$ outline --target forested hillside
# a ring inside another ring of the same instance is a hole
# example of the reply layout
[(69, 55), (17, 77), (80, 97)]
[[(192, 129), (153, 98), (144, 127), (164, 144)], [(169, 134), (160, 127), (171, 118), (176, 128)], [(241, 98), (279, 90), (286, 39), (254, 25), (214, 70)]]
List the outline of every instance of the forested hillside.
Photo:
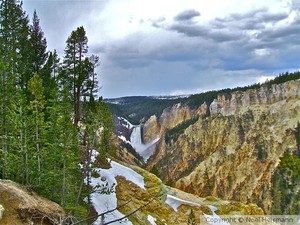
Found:
[(154, 97), (138, 96), (126, 97), (114, 99), (106, 99), (105, 101), (109, 103), (112, 109), (112, 113), (125, 118), (134, 124), (139, 124), (145, 122), (150, 116), (155, 115), (158, 117), (162, 114), (163, 110), (174, 105), (179, 103), (183, 104), (187, 104), (191, 109), (195, 109), (202, 105), (205, 101), (207, 105), (210, 105), (217, 96), (221, 94), (225, 94), (229, 96), (233, 93), (237, 91), (244, 91), (252, 89), (259, 89), (263, 85), (270, 86), (274, 84), (280, 84), (292, 80), (300, 79), (300, 70), (295, 72), (288, 72), (282, 73), (277, 76), (273, 79), (269, 80), (262, 84), (257, 83), (257, 84), (250, 85), (243, 87), (230, 88), (214, 91), (210, 91), (202, 93), (189, 95), (190, 96), (170, 96)]
[[(62, 205), (66, 210), (85, 215), (87, 207), (83, 200), (89, 193), (84, 183), (84, 178), (89, 182), (90, 159), (92, 149), (105, 152), (110, 151), (109, 143), (112, 125), (112, 120), (110, 110), (102, 100), (95, 95), (98, 86), (96, 76), (95, 69), (99, 64), (99, 57), (95, 55), (88, 55), (88, 39), (84, 27), (79, 27), (71, 32), (66, 42), (65, 52), (63, 58), (59, 59), (56, 51), (48, 51), (47, 42), (41, 27), (37, 12), (35, 11), (31, 21), (22, 8), (22, 4), (14, 0), (2, 0), (0, 8), (0, 179), (9, 179), (27, 186), (29, 190), (32, 190)], [(98, 134), (101, 127), (101, 138)]]

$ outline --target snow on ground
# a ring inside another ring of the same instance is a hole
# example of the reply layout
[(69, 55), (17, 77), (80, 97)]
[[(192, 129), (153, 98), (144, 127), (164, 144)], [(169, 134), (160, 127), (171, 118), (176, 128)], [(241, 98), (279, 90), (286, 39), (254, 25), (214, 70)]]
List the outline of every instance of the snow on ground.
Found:
[(111, 161), (111, 166), (113, 167), (107, 170), (110, 170), (116, 178), (116, 176), (122, 176), (126, 178), (126, 180), (128, 180), (134, 183), (140, 187), (140, 188), (145, 189), (144, 177), (139, 174), (130, 168), (129, 168), (118, 163), (113, 161)]
[(178, 95), (162, 96), (151, 96), (152, 99), (164, 100), (168, 99), (166, 100), (171, 100), (178, 99), (187, 98), (191, 96), (192, 95), (188, 95), (189, 94), (185, 95)]
[(121, 135), (117, 137), (122, 140), (124, 142), (128, 144), (131, 144), (131, 142), (127, 140), (125, 136)]
[(156, 225), (156, 219), (150, 215), (149, 214), (147, 218), (151, 225)]
[(231, 224), (225, 221), (221, 219), (223, 218), (221, 218), (214, 212), (218, 210), (216, 207), (210, 205), (208, 206), (212, 212), (213, 215), (208, 215), (204, 214), (205, 217), (207, 222), (209, 223), (207, 224), (214, 225), (229, 225)]
[(178, 211), (178, 207), (183, 204), (193, 206), (202, 206), (198, 203), (192, 202), (184, 200), (181, 199), (174, 196), (168, 194), (167, 197), (166, 201), (164, 202), (167, 204), (171, 207), (177, 212)]
[[(139, 186), (140, 188), (145, 189), (144, 178), (133, 170), (118, 163), (111, 160), (111, 169), (104, 169), (98, 168), (93, 170), (100, 175), (96, 178), (94, 177), (91, 178), (91, 185), (95, 191), (91, 195), (91, 200), (98, 214), (117, 208), (117, 199), (115, 191), (115, 188), (117, 184), (116, 176), (122, 176)], [(117, 210), (112, 212), (105, 215), (104, 221), (106, 222), (121, 218), (125, 216)], [(127, 219), (117, 222), (111, 224), (115, 225), (119, 224), (128, 225), (132, 225), (132, 223)], [(102, 217), (101, 219), (100, 217), (95, 221), (94, 225), (98, 225), (101, 224)]]
[(117, 117), (121, 123), (121, 125), (127, 128), (128, 129), (134, 128), (133, 127), (133, 126), (129, 121), (122, 117)]
[(93, 149), (91, 155), (91, 163), (94, 163), (96, 161), (96, 157), (99, 155), (99, 151), (98, 153), (97, 151)]

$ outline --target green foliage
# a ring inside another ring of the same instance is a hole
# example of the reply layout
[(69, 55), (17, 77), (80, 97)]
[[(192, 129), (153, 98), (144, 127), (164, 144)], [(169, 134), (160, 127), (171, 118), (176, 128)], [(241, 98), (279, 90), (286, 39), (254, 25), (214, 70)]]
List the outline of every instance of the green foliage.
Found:
[[(83, 26), (72, 32), (67, 42), (66, 54), (63, 67), (60, 66), (60, 61), (55, 51), (48, 53), (46, 40), (40, 26), (37, 14), (34, 12), (32, 25), (29, 25), (28, 17), (22, 9), (22, 4), (15, 0), (2, 0), (0, 10), (0, 179), (9, 179), (28, 186), (34, 191), (60, 204), (68, 211), (72, 211), (75, 216), (83, 217), (88, 215), (88, 205), (82, 200), (91, 193), (82, 191), (85, 179), (91, 170), (91, 166), (87, 166), (84, 170), (80, 170), (79, 165), (83, 162), (91, 162), (91, 149), (98, 149), (105, 153), (112, 153), (113, 150), (110, 143), (113, 124), (112, 116), (109, 108), (101, 99), (94, 101), (97, 88), (96, 75), (93, 71), (99, 63), (99, 57), (95, 56), (87, 57), (82, 56), (87, 52), (87, 39)], [(81, 127), (77, 126), (81, 120)], [(82, 158), (87, 154), (89, 158)]]
[(266, 82), (265, 83), (265, 84), (269, 85), (285, 83), (285, 82), (295, 80), (300, 79), (300, 71), (295, 71), (297, 72), (291, 72), (293, 73), (288, 72), (282, 73), (277, 76), (273, 79)]
[(184, 132), (187, 128), (195, 123), (199, 120), (199, 116), (196, 117), (185, 121), (173, 128), (168, 130), (165, 135), (165, 143), (169, 145), (173, 143), (171, 142), (176, 142), (179, 136), (184, 133)]
[(85, 96), (86, 92), (89, 91), (89, 87), (86, 87), (91, 75), (94, 79), (94, 67), (92, 63), (88, 58), (84, 56), (88, 51), (88, 39), (86, 35), (85, 29), (81, 26), (76, 29), (77, 30), (72, 31), (70, 35), (67, 40), (67, 45), (65, 49), (65, 54), (64, 58), (63, 65), (65, 72), (61, 74), (61, 78), (67, 86), (72, 94), (74, 110), (74, 125), (78, 127), (78, 124), (81, 118), (81, 101), (83, 96)]
[(35, 51), (29, 51), (32, 63), (31, 64), (32, 69), (30, 70), (33, 72), (39, 73), (43, 67), (43, 66), (47, 60), (48, 55), (47, 54), (46, 50), (47, 46), (47, 42), (45, 37), (44, 39), (44, 34), (40, 26), (40, 22), (37, 14), (35, 10), (34, 12), (32, 25), (30, 27), (29, 39), (30, 45), (30, 49), (32, 49)]
[(151, 168), (150, 172), (157, 176), (158, 177), (160, 177), (160, 174), (158, 169), (156, 165), (155, 165)]
[(120, 116), (127, 119), (133, 124), (139, 124), (143, 121), (147, 120), (150, 116), (154, 115), (159, 116), (162, 114), (163, 110), (172, 106), (182, 101), (183, 98), (179, 99), (167, 98), (158, 98), (139, 96), (134, 97), (126, 97), (121, 99), (121, 103), (119, 104), (110, 103), (108, 102), (111, 108), (113, 114)]
[(271, 212), (276, 215), (300, 215), (300, 194), (299, 190), (300, 184), (300, 157), (295, 155), (285, 154), (281, 159), (280, 163), (272, 178), (272, 192), (273, 202)]
[[(243, 87), (229, 88), (216, 91), (210, 91), (198, 94), (194, 94), (189, 96), (167, 97), (147, 97), (143, 96), (127, 97), (116, 99), (110, 99), (106, 100), (111, 107), (113, 114), (120, 116), (128, 120), (133, 124), (139, 124), (142, 122), (147, 120), (150, 116), (155, 115), (158, 117), (160, 117), (163, 111), (169, 109), (176, 104), (180, 103), (183, 105), (188, 105), (191, 109), (196, 109), (204, 103), (206, 103), (208, 107), (219, 94), (225, 94), (226, 98), (230, 99), (233, 92), (241, 91), (245, 91), (251, 89), (259, 89), (263, 85), (270, 86), (274, 84), (279, 84), (287, 81), (299, 79), (300, 77), (300, 71), (291, 73), (287, 72), (278, 76), (272, 80), (267, 81), (263, 84), (256, 84), (250, 85)], [(209, 108), (206, 113), (208, 117), (210, 113)], [(118, 104), (114, 103), (118, 101)]]

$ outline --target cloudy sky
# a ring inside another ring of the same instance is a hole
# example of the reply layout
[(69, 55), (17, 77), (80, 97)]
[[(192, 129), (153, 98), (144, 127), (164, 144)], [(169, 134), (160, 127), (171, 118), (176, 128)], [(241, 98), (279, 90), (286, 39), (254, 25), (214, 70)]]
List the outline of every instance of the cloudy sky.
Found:
[(41, 25), (47, 39), (49, 50), (57, 49), (62, 59), (66, 40), (70, 33), (82, 24), (86, 30), (89, 41), (89, 54), (98, 54), (101, 60), (101, 66), (97, 68), (98, 78), (101, 86), (100, 95), (107, 97), (114, 97), (138, 95), (171, 95), (197, 93), (209, 90), (231, 87), (242, 86), (267, 79), (282, 72), (300, 70), (300, 0), (208, 0), (71, 0), (23, 0), (25, 10), (32, 18), (33, 10), (37, 10)]

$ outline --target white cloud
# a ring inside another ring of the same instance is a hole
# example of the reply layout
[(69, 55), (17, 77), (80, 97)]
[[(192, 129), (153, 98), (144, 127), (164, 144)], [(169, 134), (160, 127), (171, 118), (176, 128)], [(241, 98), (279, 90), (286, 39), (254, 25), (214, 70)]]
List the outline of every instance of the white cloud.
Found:
[(99, 54), (102, 63), (98, 71), (103, 97), (110, 97), (128, 95), (188, 93), (234, 86), (255, 82), (263, 74), (285, 71), (299, 67), (299, 34), (300, 8), (296, 0), (254, 0), (250, 1), (230, 0), (221, 1), (217, 0), (204, 1), (194, 0), (179, 0), (175, 1), (167, 0), (136, 0), (50, 1), (38, 1), (24, 0), (25, 9), (32, 14), (33, 8), (37, 8), (41, 23), (51, 49), (57, 48), (62, 54), (67, 36), (78, 26), (83, 25), (86, 29), (89, 40), (90, 52)]
[(263, 48), (259, 49), (255, 49), (253, 53), (255, 56), (261, 57), (265, 57), (271, 54), (272, 54), (272, 50), (267, 48)]

